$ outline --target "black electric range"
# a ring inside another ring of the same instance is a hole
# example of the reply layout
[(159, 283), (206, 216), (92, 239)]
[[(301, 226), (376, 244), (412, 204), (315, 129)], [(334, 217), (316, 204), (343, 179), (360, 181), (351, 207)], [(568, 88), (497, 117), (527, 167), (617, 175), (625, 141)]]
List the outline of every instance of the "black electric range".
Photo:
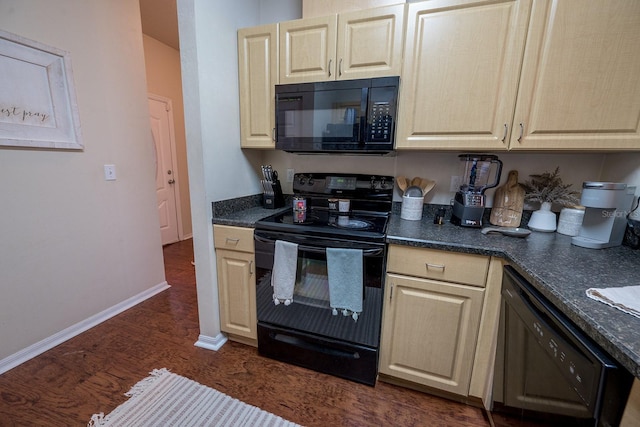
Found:
[[(265, 230), (299, 234), (311, 236), (338, 238), (363, 241), (384, 242), (387, 225), (392, 206), (394, 178), (389, 176), (354, 174), (302, 173), (294, 175), (293, 191), (296, 208), (300, 206), (297, 202), (301, 201), (305, 209), (294, 209), (270, 216), (256, 223), (256, 230)], [(338, 200), (347, 200), (350, 206), (348, 212), (340, 212), (337, 206)]]

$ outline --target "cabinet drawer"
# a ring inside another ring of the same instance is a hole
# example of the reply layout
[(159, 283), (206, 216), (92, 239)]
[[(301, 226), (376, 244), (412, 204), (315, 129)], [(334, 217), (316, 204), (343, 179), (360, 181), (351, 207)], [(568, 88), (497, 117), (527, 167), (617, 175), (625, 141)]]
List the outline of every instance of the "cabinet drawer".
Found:
[(387, 271), (413, 276), (484, 287), (485, 285), (489, 262), (489, 257), (479, 255), (456, 253), (438, 250), (395, 245), (389, 245)]
[(214, 225), (214, 246), (220, 249), (224, 249), (254, 253), (253, 228), (218, 225)]

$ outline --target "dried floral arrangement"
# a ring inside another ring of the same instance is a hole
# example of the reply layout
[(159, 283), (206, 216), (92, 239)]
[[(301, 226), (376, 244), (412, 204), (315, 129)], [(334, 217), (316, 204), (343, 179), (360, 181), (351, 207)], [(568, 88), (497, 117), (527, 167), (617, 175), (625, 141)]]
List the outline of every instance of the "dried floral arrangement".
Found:
[(573, 206), (579, 204), (579, 192), (569, 189), (573, 184), (563, 184), (561, 177), (559, 175), (559, 167), (557, 167), (553, 173), (547, 172), (540, 174), (530, 175), (531, 179), (524, 182), (523, 186), (525, 190), (525, 200), (532, 202), (548, 203), (557, 204), (564, 206)]

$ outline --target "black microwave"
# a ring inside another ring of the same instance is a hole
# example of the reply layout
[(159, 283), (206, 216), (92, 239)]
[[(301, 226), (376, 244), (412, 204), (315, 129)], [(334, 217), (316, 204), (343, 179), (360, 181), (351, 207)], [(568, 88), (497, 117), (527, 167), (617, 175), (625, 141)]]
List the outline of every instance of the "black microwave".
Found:
[(399, 82), (399, 76), (378, 78), (280, 85), (275, 85), (276, 137), (276, 149), (297, 153), (334, 153), (387, 154), (394, 150)]

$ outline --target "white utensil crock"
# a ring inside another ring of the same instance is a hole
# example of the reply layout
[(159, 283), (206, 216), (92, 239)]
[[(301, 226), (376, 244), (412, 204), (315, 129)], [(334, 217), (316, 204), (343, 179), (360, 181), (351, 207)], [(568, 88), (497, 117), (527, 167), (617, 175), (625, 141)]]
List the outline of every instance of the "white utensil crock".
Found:
[(401, 218), (407, 220), (421, 220), (422, 216), (424, 199), (422, 196), (418, 197), (413, 197), (404, 195), (403, 199), (401, 211)]

